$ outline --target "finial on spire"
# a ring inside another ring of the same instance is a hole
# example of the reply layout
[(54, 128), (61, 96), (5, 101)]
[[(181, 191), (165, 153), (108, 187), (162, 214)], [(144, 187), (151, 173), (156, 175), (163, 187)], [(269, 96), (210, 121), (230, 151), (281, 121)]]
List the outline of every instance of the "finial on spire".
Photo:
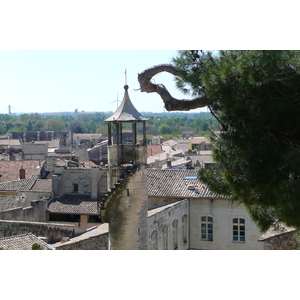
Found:
[(127, 71), (125, 67), (125, 84), (124, 89), (127, 90), (128, 90), (129, 86), (127, 84)]

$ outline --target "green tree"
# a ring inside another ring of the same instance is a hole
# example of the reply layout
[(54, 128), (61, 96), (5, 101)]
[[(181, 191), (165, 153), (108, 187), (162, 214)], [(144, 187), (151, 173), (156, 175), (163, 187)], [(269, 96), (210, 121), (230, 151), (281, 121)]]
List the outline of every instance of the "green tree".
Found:
[(36, 243), (35, 242), (32, 246), (32, 250), (43, 250), (44, 249), (40, 244)]
[(169, 126), (168, 126), (164, 124), (160, 126), (159, 127), (158, 129), (161, 135), (171, 134), (172, 132)]
[(217, 54), (211, 52), (193, 51), (181, 51), (173, 62), (173, 66), (157, 66), (148, 71), (156, 72), (167, 71), (177, 76), (177, 86), (184, 92), (188, 92), (196, 98), (180, 101), (164, 93), (164, 87), (149, 86), (143, 77), (145, 73), (138, 75), (142, 91), (157, 92), (161, 94), (168, 110), (187, 110), (207, 105), (218, 121), (221, 133), (212, 135), (213, 154), (218, 166), (212, 170), (201, 170), (198, 177), (207, 184), (211, 190), (230, 196), (241, 201), (262, 230), (266, 230), (275, 223), (283, 222), (289, 226), (300, 227), (300, 72), (300, 51), (221, 51)]
[(86, 124), (85, 122), (85, 126), (87, 129), (88, 133), (95, 133), (97, 126), (96, 122), (95, 122), (92, 120), (88, 122)]
[(2, 135), (6, 134), (7, 130), (6, 131), (6, 126), (5, 122), (0, 122), (0, 135)]
[(44, 129), (46, 131), (62, 131), (66, 130), (65, 122), (58, 118), (50, 118), (45, 122)]
[(108, 130), (107, 125), (99, 125), (96, 130), (95, 132), (98, 133), (103, 134), (101, 135), (107, 136), (108, 134)]
[(74, 132), (77, 133), (85, 133), (87, 132), (87, 128), (85, 126), (83, 122), (79, 121), (75, 121), (77, 120), (74, 121), (69, 124), (69, 129)]

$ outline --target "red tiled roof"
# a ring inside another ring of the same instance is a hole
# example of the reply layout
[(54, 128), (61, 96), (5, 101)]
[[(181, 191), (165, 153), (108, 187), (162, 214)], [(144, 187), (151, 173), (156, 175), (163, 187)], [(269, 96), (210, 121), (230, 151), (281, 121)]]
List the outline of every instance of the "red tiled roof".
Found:
[(33, 160), (27, 160), (23, 161), (0, 161), (0, 175), (2, 175), (1, 179), (0, 180), (1, 183), (11, 181), (18, 180), (19, 178), (19, 171), (22, 167), (23, 165), (23, 169), (25, 169), (26, 178), (30, 178), (35, 174), (39, 174), (42, 166), (43, 166), (44, 162), (45, 161)]
[(161, 145), (148, 145), (147, 148), (147, 157), (153, 156), (163, 152), (162, 149)]

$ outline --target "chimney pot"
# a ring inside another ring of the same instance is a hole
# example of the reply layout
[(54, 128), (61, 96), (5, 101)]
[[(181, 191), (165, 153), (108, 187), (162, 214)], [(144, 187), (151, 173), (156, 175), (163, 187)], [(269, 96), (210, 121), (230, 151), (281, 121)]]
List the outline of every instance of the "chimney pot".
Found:
[(23, 168), (23, 164), (21, 168), (19, 171), (19, 179), (25, 179), (26, 175), (25, 174), (25, 169)]

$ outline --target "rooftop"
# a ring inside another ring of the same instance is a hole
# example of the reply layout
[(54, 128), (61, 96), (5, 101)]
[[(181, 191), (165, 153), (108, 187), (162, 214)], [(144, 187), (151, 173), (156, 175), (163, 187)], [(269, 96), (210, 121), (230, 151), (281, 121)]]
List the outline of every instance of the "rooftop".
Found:
[(32, 245), (36, 243), (40, 245), (44, 250), (48, 249), (52, 249), (47, 245), (47, 243), (31, 233), (25, 233), (27, 234), (23, 234), (14, 236), (0, 238), (0, 248), (1, 248), (5, 250), (32, 250)]
[(97, 215), (99, 215), (98, 202), (98, 201), (93, 199), (88, 195), (76, 195), (66, 194), (59, 198), (55, 198), (49, 202), (48, 206), (48, 210), (50, 213), (73, 214)]
[(278, 228), (270, 228), (260, 237), (259, 241), (264, 241), (274, 237), (277, 236), (288, 233), (296, 231), (296, 228), (292, 227), (289, 227), (283, 224), (280, 224)]
[(183, 203), (187, 201), (186, 199), (184, 200), (177, 201), (166, 205), (165, 205), (158, 207), (155, 208), (148, 211), (148, 218), (151, 217), (151, 216), (161, 212), (170, 208), (174, 207), (180, 203)]
[(207, 186), (199, 181), (197, 178), (198, 170), (192, 169), (147, 169), (147, 192), (148, 196), (155, 197), (163, 197), (190, 198), (215, 199), (228, 199), (229, 197), (217, 194), (209, 190)]
[(33, 176), (31, 175), (39, 174), (42, 166), (43, 166), (44, 162), (45, 161), (37, 160), (25, 160), (21, 161), (0, 161), (0, 170), (1, 180), (0, 178), (1, 183), (6, 182), (17, 180), (19, 179), (19, 171), (23, 166), (23, 170), (24, 168), (26, 173), (26, 178), (30, 178)]
[(108, 223), (104, 223), (91, 230), (87, 230), (87, 231), (79, 235), (69, 239), (68, 241), (64, 242), (58, 242), (54, 244), (53, 243), (53, 247), (57, 248), (60, 246), (64, 245), (71, 244), (97, 236), (104, 234), (107, 234), (109, 231)]
[(105, 120), (108, 121), (124, 121), (122, 122), (129, 121), (134, 121), (139, 120), (137, 121), (142, 121), (146, 120), (136, 109), (133, 105), (129, 97), (128, 90), (128, 84), (124, 86), (125, 91), (124, 96), (122, 102), (114, 114), (110, 117)]
[(0, 183), (0, 191), (28, 191), (32, 188), (36, 181), (39, 175), (38, 174), (34, 174), (28, 179), (23, 179), (6, 182)]
[(19, 207), (23, 206), (22, 205), (22, 200), (23, 200), (22, 196), (8, 196), (0, 195), (0, 212), (7, 211), (5, 210), (9, 210)]
[(52, 192), (52, 179), (37, 179), (34, 183), (30, 190), (31, 191), (39, 191), (48, 192)]
[(182, 154), (182, 151), (180, 150), (176, 151), (166, 152), (162, 152), (152, 156), (149, 156), (147, 159), (147, 163), (149, 164), (153, 163), (157, 160), (161, 161), (172, 157), (173, 156), (179, 155)]

